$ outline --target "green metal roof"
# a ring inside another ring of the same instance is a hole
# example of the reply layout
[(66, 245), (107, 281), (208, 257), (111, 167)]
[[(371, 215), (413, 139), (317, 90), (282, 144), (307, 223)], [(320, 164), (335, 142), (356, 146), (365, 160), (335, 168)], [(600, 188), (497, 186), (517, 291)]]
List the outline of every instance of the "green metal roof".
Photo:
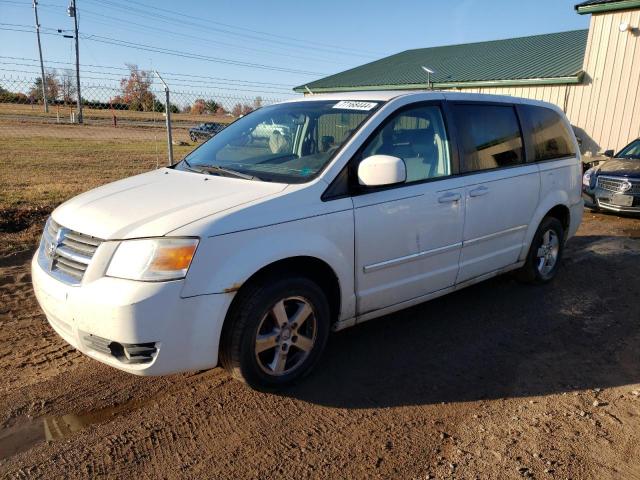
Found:
[(574, 6), (579, 14), (586, 14), (622, 10), (640, 8), (640, 0), (588, 0)]
[(588, 30), (577, 30), (564, 32), (474, 43), (409, 50), (336, 74), (293, 88), (298, 92), (306, 92), (306, 86), (313, 92), (329, 92), (357, 90), (402, 89), (417, 89), (426, 87), (426, 74), (421, 67), (425, 66), (434, 71), (430, 78), (435, 88), (443, 88), (521, 84), (580, 83), (583, 74), (582, 70)]

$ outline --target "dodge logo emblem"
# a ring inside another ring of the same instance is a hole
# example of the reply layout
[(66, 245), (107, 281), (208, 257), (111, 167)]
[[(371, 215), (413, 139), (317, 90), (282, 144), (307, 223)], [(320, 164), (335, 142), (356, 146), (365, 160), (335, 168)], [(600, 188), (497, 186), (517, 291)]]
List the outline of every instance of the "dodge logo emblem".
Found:
[(51, 242), (46, 247), (46, 252), (49, 262), (49, 270), (52, 270), (53, 266), (54, 257), (57, 250), (63, 243), (67, 233), (67, 229), (61, 227), (56, 233), (55, 238), (53, 238)]

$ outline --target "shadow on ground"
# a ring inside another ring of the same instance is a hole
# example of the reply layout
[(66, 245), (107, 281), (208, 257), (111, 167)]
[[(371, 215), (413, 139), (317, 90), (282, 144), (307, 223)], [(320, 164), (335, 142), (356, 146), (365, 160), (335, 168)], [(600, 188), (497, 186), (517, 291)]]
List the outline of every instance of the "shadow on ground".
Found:
[(640, 281), (637, 276), (640, 263), (640, 240), (620, 237), (584, 236), (573, 239), (568, 245), (561, 271), (553, 284), (542, 286), (520, 285), (509, 274), (418, 306), (356, 327), (334, 335), (315, 373), (283, 394), (317, 404), (347, 408), (373, 408), (552, 394), (575, 389), (602, 388), (640, 383)]

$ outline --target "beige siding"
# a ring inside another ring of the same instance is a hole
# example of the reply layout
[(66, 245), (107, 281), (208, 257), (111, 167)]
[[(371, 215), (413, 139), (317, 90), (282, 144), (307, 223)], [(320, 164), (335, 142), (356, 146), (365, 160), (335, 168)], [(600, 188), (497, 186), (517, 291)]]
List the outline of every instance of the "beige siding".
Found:
[[(583, 150), (595, 153), (610, 148), (619, 149), (634, 139), (640, 137), (640, 10), (613, 12), (592, 15), (584, 62), (585, 77), (582, 85), (499, 87), (460, 89), (469, 92), (516, 96), (547, 101), (555, 104), (564, 109), (583, 142)], [(623, 22), (627, 22), (636, 29), (631, 32), (620, 32), (618, 27)]]
[(550, 85), (546, 86), (535, 86), (501, 87), (489, 87), (462, 89), (459, 91), (474, 93), (482, 93), (500, 95), (515, 96), (519, 97), (546, 101), (557, 105), (561, 108), (565, 108), (565, 95), (569, 86), (565, 85)]
[[(572, 104), (567, 112), (571, 120), (586, 131), (592, 152), (609, 148), (618, 149), (633, 139), (640, 137), (640, 91), (638, 87), (640, 80), (640, 36), (637, 29), (640, 25), (640, 10), (592, 15), (587, 52), (584, 69), (588, 74), (584, 85), (576, 88), (582, 90), (580, 105)], [(637, 30), (631, 32), (620, 32), (618, 27), (623, 22), (627, 22)]]

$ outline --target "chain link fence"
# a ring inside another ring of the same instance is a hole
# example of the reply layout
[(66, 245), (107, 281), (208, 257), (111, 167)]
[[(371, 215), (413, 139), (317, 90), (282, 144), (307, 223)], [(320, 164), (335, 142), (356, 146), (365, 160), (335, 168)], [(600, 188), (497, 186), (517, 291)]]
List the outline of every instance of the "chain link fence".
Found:
[[(122, 168), (132, 171), (154, 168), (167, 163), (167, 135), (165, 121), (166, 110), (164, 86), (157, 81), (150, 72), (139, 72), (121, 81), (120, 86), (92, 81), (83, 82), (80, 87), (82, 99), (82, 118), (78, 112), (75, 77), (46, 74), (45, 84), (48, 112), (44, 106), (41, 77), (27, 78), (0, 75), (0, 138), (5, 141), (43, 138), (63, 156), (75, 148), (78, 155), (90, 156), (102, 142), (117, 145), (118, 158), (113, 160)], [(262, 95), (243, 96), (206, 92), (174, 90), (170, 87), (171, 127), (178, 157), (211, 134), (240, 117), (259, 107), (276, 102), (281, 99)]]
[[(96, 78), (83, 80), (80, 86), (82, 102), (82, 119), (78, 113), (75, 72), (50, 72), (45, 75), (46, 111), (43, 99), (43, 87), (40, 75), (11, 76), (0, 71), (0, 215), (0, 234), (16, 231), (47, 214), (60, 203), (77, 194), (108, 182), (167, 165), (168, 151), (164, 86), (153, 73), (133, 70), (118, 81), (106, 78), (103, 82)], [(241, 116), (259, 107), (276, 102), (281, 99), (261, 92), (237, 95), (221, 90), (206, 89), (191, 91), (183, 86), (172, 87), (170, 80), (166, 79), (170, 90), (171, 127), (174, 160), (178, 160), (204, 140)]]

